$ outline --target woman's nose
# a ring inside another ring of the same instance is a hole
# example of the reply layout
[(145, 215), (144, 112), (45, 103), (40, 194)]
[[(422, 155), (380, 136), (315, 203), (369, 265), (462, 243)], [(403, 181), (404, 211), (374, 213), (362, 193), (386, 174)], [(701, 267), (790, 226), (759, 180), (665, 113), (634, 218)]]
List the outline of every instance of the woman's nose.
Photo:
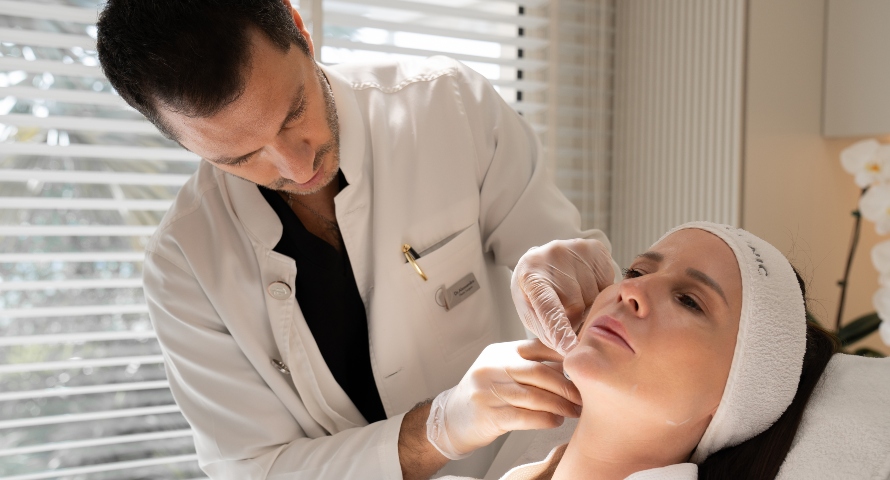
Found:
[(276, 146), (276, 166), (281, 177), (286, 178), (301, 184), (305, 183), (312, 179), (315, 173), (315, 151), (307, 141), (302, 140), (291, 143), (285, 143), (283, 142)]
[(647, 284), (643, 277), (638, 277), (624, 280), (619, 283), (618, 302), (622, 303), (636, 316), (641, 318), (645, 317), (649, 314), (650, 302), (646, 294)]

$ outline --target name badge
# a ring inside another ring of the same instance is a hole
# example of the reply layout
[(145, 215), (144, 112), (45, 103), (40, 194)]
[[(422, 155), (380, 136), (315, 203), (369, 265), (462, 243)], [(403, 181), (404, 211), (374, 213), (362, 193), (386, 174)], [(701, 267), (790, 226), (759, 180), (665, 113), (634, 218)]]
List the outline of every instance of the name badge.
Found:
[(448, 311), (452, 309), (481, 288), (479, 283), (472, 272), (463, 277), (456, 283), (446, 288), (442, 287), (436, 293), (436, 299), (437, 303)]

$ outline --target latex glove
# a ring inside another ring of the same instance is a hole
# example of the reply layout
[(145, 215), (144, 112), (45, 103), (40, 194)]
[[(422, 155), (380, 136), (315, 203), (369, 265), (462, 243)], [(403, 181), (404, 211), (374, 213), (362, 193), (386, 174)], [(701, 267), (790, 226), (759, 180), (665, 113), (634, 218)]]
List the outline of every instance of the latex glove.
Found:
[[(427, 439), (447, 458), (455, 460), (468, 456), (475, 450), (489, 444), (502, 434), (516, 430), (553, 428), (562, 424), (565, 416), (579, 417), (581, 398), (577, 389), (562, 373), (561, 356), (535, 339), (489, 345), (484, 349), (457, 386), (438, 395), (433, 401), (427, 423)], [(557, 363), (544, 365), (544, 361)]]
[(518, 313), (524, 325), (546, 345), (563, 356), (578, 343), (575, 330), (580, 325), (598, 293), (614, 282), (613, 262), (609, 251), (601, 241), (589, 239), (554, 240), (543, 246), (532, 248), (522, 256), (513, 272), (511, 283), (511, 292)]

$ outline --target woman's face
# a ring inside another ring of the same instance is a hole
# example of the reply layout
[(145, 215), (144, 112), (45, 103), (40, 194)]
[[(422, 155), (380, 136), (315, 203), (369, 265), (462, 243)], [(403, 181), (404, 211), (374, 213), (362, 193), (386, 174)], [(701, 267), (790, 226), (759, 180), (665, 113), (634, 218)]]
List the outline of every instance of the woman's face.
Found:
[(598, 295), (579, 332), (579, 344), (565, 357), (564, 368), (579, 389), (587, 407), (592, 403), (632, 408), (648, 420), (671, 425), (707, 422), (719, 404), (732, 362), (741, 312), (742, 289), (740, 272), (733, 252), (721, 239), (703, 230), (685, 229), (672, 234), (633, 261), (622, 281), (607, 288)]

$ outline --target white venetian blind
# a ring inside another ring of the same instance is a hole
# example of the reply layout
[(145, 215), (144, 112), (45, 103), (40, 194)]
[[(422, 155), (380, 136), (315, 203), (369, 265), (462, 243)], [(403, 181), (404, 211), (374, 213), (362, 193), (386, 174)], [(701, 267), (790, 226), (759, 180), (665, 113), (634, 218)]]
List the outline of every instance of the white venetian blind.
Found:
[[(538, 76), (547, 68), (546, 53), (548, 42), (543, 32), (548, 25), (548, 17), (530, 13), (529, 8), (545, 5), (547, 0), (502, 1), (494, 0), (328, 0), (320, 1), (303, 0), (304, 8), (313, 27), (313, 37), (322, 62), (328, 64), (389, 58), (420, 58), (436, 55), (446, 55), (461, 61), (488, 78), (509, 104), (528, 117), (539, 131), (544, 130), (542, 113), (546, 108), (545, 103), (524, 101), (523, 94), (547, 89), (547, 83), (529, 79)], [(317, 28), (319, 24), (323, 26), (321, 34)]]
[(304, 0), (302, 11), (310, 26), (320, 61), (327, 64), (373, 60), (387, 57), (420, 58), (432, 55), (448, 55), (463, 62), (488, 78), (508, 103), (527, 118), (541, 137), (558, 185), (581, 212), (583, 227), (608, 230), (609, 220), (611, 127), (614, 0), (528, 0), (508, 1), (486, 0)]
[(196, 463), (191, 433), (168, 390), (159, 349), (151, 328), (141, 288), (142, 249), (181, 184), (196, 169), (198, 158), (167, 140), (114, 93), (99, 69), (95, 48), (96, 0), (0, 1), (0, 477), (15, 480), (61, 478), (97, 479), (176, 478), (187, 479), (204, 477)]
[(550, 43), (547, 55), (548, 67), (546, 73), (547, 89), (534, 95), (542, 96), (547, 103), (546, 131), (542, 135), (543, 142), (547, 148), (550, 164), (554, 171), (557, 185), (580, 211), (583, 228), (599, 228), (610, 235), (611, 168), (612, 164), (613, 82), (615, 7), (616, 0), (551, 0), (542, 10), (546, 11), (549, 19), (548, 38)]
[[(95, 50), (96, 0), (0, 0), (0, 477), (19, 480), (53, 478), (104, 479), (191, 479), (204, 477), (197, 466), (192, 437), (167, 388), (160, 351), (149, 322), (141, 288), (143, 246), (180, 187), (197, 166), (199, 159), (166, 139), (115, 94), (99, 68)], [(423, 57), (440, 53), (457, 58), (489, 78), (507, 102), (528, 118), (543, 139), (560, 186), (582, 211), (585, 226), (608, 227), (601, 197), (607, 196), (611, 94), (611, 34), (614, 0), (340, 0), (303, 0), (297, 5), (311, 29), (321, 61), (328, 64), (371, 60), (384, 56)]]

